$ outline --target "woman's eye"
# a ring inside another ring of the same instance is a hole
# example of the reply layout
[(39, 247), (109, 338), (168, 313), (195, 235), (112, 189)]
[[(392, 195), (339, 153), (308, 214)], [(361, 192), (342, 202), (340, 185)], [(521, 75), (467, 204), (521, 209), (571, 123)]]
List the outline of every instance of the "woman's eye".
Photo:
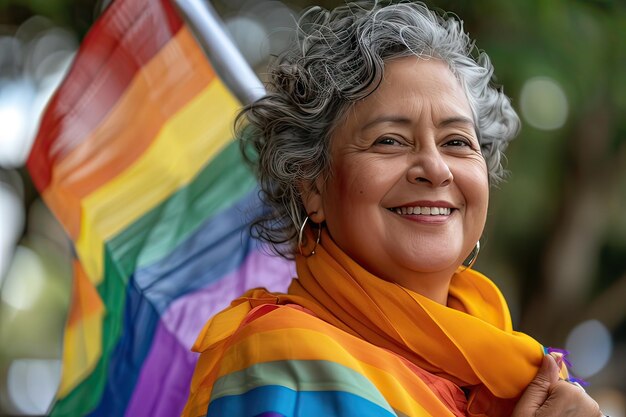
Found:
[(462, 138), (454, 138), (445, 142), (444, 146), (449, 147), (471, 147), (471, 146), (470, 142), (466, 139)]
[(376, 145), (400, 145), (401, 143), (400, 141), (392, 137), (381, 137), (383, 138), (379, 138), (376, 142)]

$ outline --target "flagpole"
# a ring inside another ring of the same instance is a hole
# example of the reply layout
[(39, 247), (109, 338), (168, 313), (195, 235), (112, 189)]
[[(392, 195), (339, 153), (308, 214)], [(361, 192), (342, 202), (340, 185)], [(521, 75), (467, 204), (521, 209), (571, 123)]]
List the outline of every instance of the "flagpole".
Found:
[(264, 86), (250, 67), (228, 34), (220, 18), (208, 1), (202, 0), (174, 0), (174, 3), (184, 19), (191, 29), (215, 70), (225, 84), (243, 104), (248, 104), (256, 100), (265, 94)]

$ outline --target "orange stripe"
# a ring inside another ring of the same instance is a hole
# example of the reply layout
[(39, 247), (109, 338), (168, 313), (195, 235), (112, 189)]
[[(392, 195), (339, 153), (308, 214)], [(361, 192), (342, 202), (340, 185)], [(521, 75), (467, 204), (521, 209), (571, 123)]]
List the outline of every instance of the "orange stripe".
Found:
[(76, 239), (80, 232), (81, 212), (80, 200), (115, 177), (133, 163), (150, 145), (166, 121), (175, 114), (214, 79), (215, 74), (187, 28), (185, 27), (145, 66), (141, 69), (110, 115), (91, 133), (90, 137), (53, 167), (52, 183), (44, 192), (44, 198), (53, 209), (72, 238)]
[(62, 362), (62, 376), (56, 398), (61, 398), (65, 396), (88, 376), (96, 366), (102, 354), (102, 329), (105, 310), (103, 303), (96, 289), (89, 280), (80, 263), (76, 259), (73, 263), (74, 274), (71, 306), (64, 334)]
[[(405, 392), (418, 401), (422, 407), (438, 409), (442, 406), (436, 398), (442, 401), (454, 401), (448, 395), (449, 383), (414, 365), (404, 358), (390, 351), (370, 344), (300, 310), (282, 307), (241, 328), (233, 337), (227, 353), (223, 359), (219, 376), (224, 373), (222, 369), (227, 369), (231, 372), (243, 369), (253, 363), (280, 360), (327, 360), (341, 363), (342, 359), (349, 359), (346, 353), (361, 363), (372, 367), (371, 373), (377, 369), (390, 378), (399, 382), (399, 386), (404, 387)], [(244, 355), (235, 360), (237, 350), (245, 348), (255, 338), (261, 338), (265, 345), (274, 341), (289, 340), (289, 353), (277, 346), (274, 350), (267, 346), (257, 352), (258, 356), (253, 358)], [(377, 387), (384, 392), (387, 387), (383, 384)], [(401, 409), (401, 407), (391, 404), (396, 408)], [(347, 361), (344, 365), (351, 367)], [(424, 397), (423, 392), (429, 394)]]
[(67, 324), (68, 328), (74, 326), (88, 316), (101, 313), (104, 308), (102, 301), (96, 289), (86, 276), (86, 274), (78, 260), (73, 260), (74, 277), (73, 282), (73, 291), (70, 311), (68, 315)]
[(455, 409), (455, 401), (451, 390), (450, 383), (412, 364), (407, 360), (387, 350), (372, 345), (302, 311), (288, 307), (281, 307), (241, 327), (228, 339), (222, 357), (214, 346), (203, 352), (197, 365), (192, 386), (193, 401), (190, 407), (207, 405), (211, 396), (213, 383), (221, 376), (242, 370), (257, 363), (287, 360), (326, 360), (343, 365), (362, 374), (372, 382), (394, 408), (410, 415), (453, 416), (449, 408)]
[[(180, 29), (183, 23), (169, 0), (135, 0), (131, 1), (118, 1), (108, 7), (102, 17), (96, 21), (82, 42), (74, 62), (65, 80), (49, 103), (43, 117), (27, 163), (32, 178), (40, 192), (47, 188), (51, 179), (51, 169), (58, 159), (72, 150), (104, 119), (131, 82), (137, 72), (155, 56), (161, 49)], [(95, 108), (91, 104), (96, 102), (100, 105)]]

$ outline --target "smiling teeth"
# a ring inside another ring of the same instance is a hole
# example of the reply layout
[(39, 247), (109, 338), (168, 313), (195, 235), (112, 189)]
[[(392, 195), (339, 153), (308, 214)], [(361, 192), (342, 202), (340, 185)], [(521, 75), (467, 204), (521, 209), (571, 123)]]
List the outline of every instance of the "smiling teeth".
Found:
[(405, 215), (412, 215), (410, 214), (417, 215), (419, 214), (424, 215), (444, 215), (446, 216), (451, 214), (451, 208), (443, 207), (400, 207), (393, 210), (398, 214)]

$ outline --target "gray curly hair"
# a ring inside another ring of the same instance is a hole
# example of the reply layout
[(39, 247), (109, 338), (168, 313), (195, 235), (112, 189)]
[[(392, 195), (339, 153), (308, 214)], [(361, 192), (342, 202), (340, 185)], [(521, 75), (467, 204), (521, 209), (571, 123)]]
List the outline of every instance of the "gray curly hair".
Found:
[(486, 53), (477, 50), (469, 36), (463, 30), (463, 23), (454, 16), (432, 12), (425, 4), (402, 2), (393, 4), (371, 1), (346, 4), (331, 11), (316, 6), (305, 11), (299, 21), (295, 39), (291, 47), (277, 58), (269, 73), (268, 94), (244, 108), (237, 119), (237, 132), (245, 155), (253, 162), (261, 189), (260, 194), (270, 210), (252, 224), (253, 235), (271, 244), (276, 253), (291, 258), (296, 248), (299, 228), (307, 215), (301, 199), (301, 186), (330, 171), (329, 142), (334, 129), (354, 103), (365, 98), (377, 88), (382, 79), (386, 60), (412, 55), (440, 59), (446, 62), (463, 87), (472, 110), (482, 153), (487, 163), (491, 183), (498, 183), (505, 174), (501, 162), (503, 151), (519, 130), (520, 122), (506, 95), (492, 84), (493, 67)]

